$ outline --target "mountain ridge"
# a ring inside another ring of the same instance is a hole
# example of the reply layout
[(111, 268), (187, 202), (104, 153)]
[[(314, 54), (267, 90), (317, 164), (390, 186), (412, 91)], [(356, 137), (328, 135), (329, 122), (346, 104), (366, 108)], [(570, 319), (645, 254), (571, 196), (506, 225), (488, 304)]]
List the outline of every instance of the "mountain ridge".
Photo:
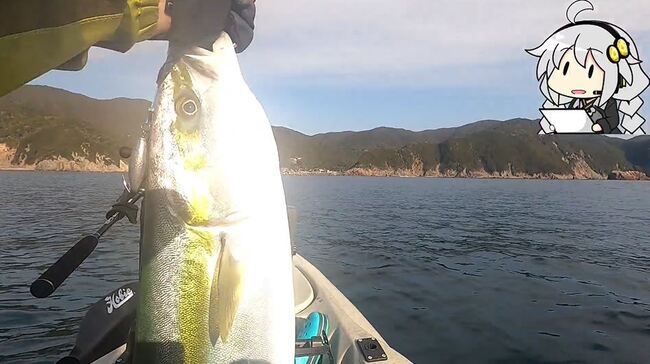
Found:
[[(483, 120), (457, 127), (413, 131), (394, 127), (379, 127), (362, 131), (342, 131), (309, 135), (281, 126), (273, 126), (283, 173), (289, 174), (312, 174), (441, 177), (601, 179), (620, 177), (642, 179), (650, 172), (650, 137), (638, 137), (628, 141), (602, 136), (569, 135), (538, 136), (538, 121), (526, 119), (512, 119), (507, 121)], [(99, 100), (67, 91), (44, 86), (25, 86), (0, 99), (0, 168), (24, 168), (28, 169), (121, 171), (126, 167), (117, 152), (121, 146), (133, 144), (151, 103), (145, 100), (122, 98)]]

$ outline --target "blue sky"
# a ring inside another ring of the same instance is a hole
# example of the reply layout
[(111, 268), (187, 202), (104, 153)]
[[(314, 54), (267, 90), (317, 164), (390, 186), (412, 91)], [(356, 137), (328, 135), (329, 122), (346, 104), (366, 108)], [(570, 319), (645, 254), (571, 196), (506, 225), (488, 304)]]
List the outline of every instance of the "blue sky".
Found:
[[(254, 43), (240, 58), (245, 78), (266, 109), (272, 124), (287, 126), (308, 134), (331, 131), (368, 129), (379, 126), (390, 126), (416, 130), (456, 126), (483, 119), (536, 118), (542, 101), (534, 74), (535, 60), (522, 49), (537, 46), (553, 31), (565, 23), (564, 10), (573, 1), (555, 0), (490, 0), (402, 0), (398, 1), (376, 0), (259, 0), (258, 5), (257, 31)], [(88, 66), (81, 72), (52, 71), (31, 83), (59, 87), (99, 98), (129, 97), (152, 99), (155, 89), (155, 77), (165, 55), (165, 42), (144, 42), (125, 54), (92, 48)], [(633, 35), (643, 57), (650, 57), (650, 26), (647, 0), (593, 0), (597, 12), (584, 16), (614, 22)]]

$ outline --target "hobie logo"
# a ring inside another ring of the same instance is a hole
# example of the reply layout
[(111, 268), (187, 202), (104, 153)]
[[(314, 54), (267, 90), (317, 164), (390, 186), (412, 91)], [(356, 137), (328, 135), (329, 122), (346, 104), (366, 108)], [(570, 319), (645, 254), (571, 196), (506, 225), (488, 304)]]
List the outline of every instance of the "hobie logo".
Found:
[(134, 292), (129, 288), (124, 289), (120, 289), (111, 295), (112, 296), (105, 297), (105, 300), (108, 314), (111, 314), (114, 310), (118, 309), (131, 298), (134, 296)]

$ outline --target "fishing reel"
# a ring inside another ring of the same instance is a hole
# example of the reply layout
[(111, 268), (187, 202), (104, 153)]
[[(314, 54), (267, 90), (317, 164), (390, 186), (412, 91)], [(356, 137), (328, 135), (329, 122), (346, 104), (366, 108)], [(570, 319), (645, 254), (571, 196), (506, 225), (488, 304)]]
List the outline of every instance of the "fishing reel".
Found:
[(134, 148), (122, 147), (120, 150), (120, 156), (128, 160), (128, 173), (126, 177), (123, 177), (123, 182), (125, 189), (131, 193), (135, 193), (141, 189), (146, 175), (146, 164), (148, 149), (148, 142), (150, 131), (150, 125), (153, 118), (154, 111), (151, 107), (148, 111), (147, 118), (143, 124), (141, 130), (141, 134), (136, 143)]
[(130, 223), (135, 224), (137, 223), (138, 206), (134, 203), (130, 202), (130, 198), (139, 193), (144, 194), (143, 184), (146, 173), (146, 164), (148, 149), (148, 142), (150, 126), (153, 116), (153, 110), (151, 107), (148, 111), (147, 117), (141, 128), (141, 134), (133, 148), (124, 146), (120, 148), (119, 153), (121, 158), (128, 160), (128, 170), (127, 175), (123, 176), (124, 193), (106, 214), (108, 220), (113, 214), (117, 213), (120, 218), (127, 217)]

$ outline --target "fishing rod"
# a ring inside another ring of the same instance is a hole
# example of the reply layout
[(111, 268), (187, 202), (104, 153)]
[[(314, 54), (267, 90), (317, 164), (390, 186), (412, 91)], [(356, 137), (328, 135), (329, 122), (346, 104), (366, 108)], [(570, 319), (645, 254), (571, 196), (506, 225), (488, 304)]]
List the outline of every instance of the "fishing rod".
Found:
[[(53, 264), (37, 279), (31, 284), (30, 289), (31, 294), (37, 298), (45, 298), (50, 296), (88, 257), (94, 250), (98, 244), (101, 237), (116, 223), (125, 217), (132, 223), (137, 223), (137, 206), (134, 205), (144, 196), (144, 189), (141, 189), (134, 194), (130, 192), (128, 188), (125, 188), (117, 203), (113, 205), (113, 209), (110, 210), (106, 220), (96, 232), (90, 235), (85, 236), (81, 239), (60, 258)], [(288, 214), (290, 229), (291, 241), (294, 241), (294, 231), (291, 227), (296, 225), (297, 215), (295, 208), (288, 206)], [(292, 255), (296, 255), (296, 247), (292, 242)]]
[(137, 223), (137, 217), (138, 207), (134, 204), (144, 196), (144, 190), (141, 186), (144, 179), (149, 125), (153, 115), (153, 109), (150, 108), (145, 121), (142, 126), (140, 137), (136, 143), (135, 148), (125, 147), (120, 148), (119, 154), (124, 159), (128, 159), (128, 177), (123, 179), (124, 191), (107, 215), (106, 220), (100, 228), (93, 234), (85, 236), (80, 240), (52, 265), (37, 279), (30, 285), (30, 293), (37, 298), (45, 298), (51, 295), (83, 262), (94, 250), (98, 244), (101, 237), (117, 222), (126, 217), (133, 224)]
[(51, 295), (83, 262), (94, 250), (98, 244), (101, 237), (117, 222), (126, 217), (133, 223), (135, 223), (137, 212), (136, 202), (144, 196), (144, 190), (140, 190), (135, 193), (131, 193), (126, 189), (118, 201), (109, 212), (106, 220), (96, 232), (90, 235), (85, 236), (81, 239), (60, 258), (53, 264), (37, 279), (31, 284), (30, 289), (31, 294), (37, 298), (45, 298)]

